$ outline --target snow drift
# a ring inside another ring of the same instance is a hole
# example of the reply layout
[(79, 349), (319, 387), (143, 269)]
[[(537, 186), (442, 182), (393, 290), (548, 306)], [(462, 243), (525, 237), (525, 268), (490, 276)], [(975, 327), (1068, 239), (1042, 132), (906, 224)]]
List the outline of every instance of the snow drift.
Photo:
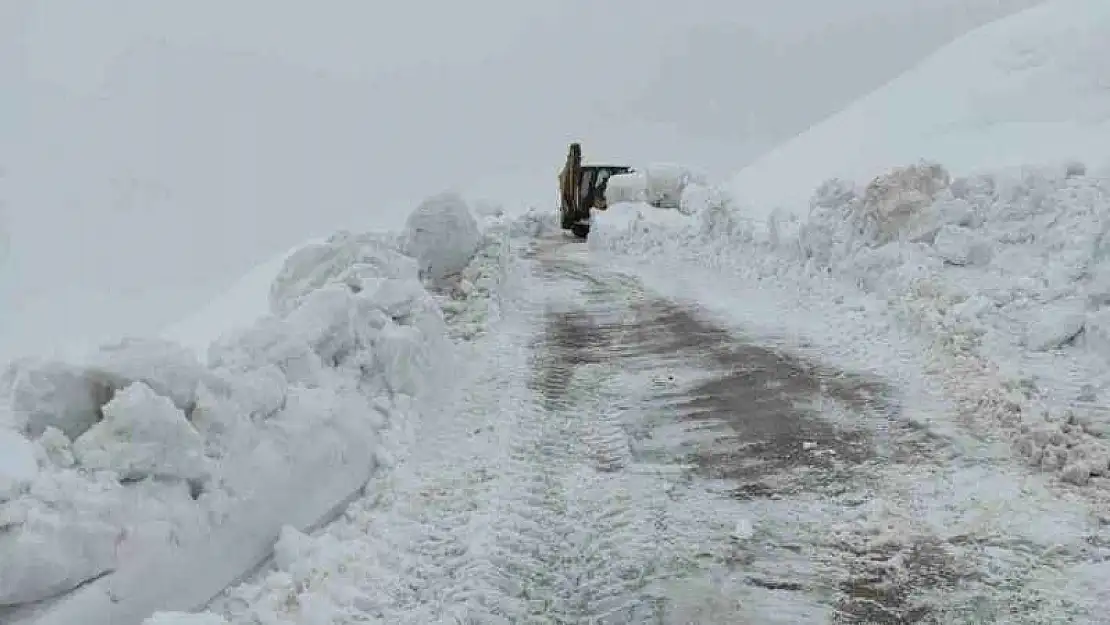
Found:
[[(5, 620), (38, 615), (41, 623), (63, 623), (79, 614), (81, 622), (137, 623), (157, 609), (195, 609), (267, 555), (284, 524), (306, 531), (361, 487), (377, 467), (389, 465), (390, 453), (379, 435), (384, 428), (403, 428), (436, 400), (432, 390), (445, 381), (453, 364), (451, 336), (472, 336), (496, 310), (496, 290), (506, 270), (508, 223), (496, 222), (481, 232), (471, 216), (471, 236), (453, 249), (438, 249), (452, 258), (456, 287), (446, 292), (426, 290), (420, 275), (420, 260), (401, 251), (413, 233), (339, 233), (288, 254), (269, 289), (266, 314), (245, 327), (217, 327), (204, 357), (169, 340), (129, 338), (104, 347), (83, 361), (73, 363), (27, 359), (11, 363), (0, 378), (0, 606), (9, 606)], [(451, 220), (418, 220), (422, 234), (451, 245), (461, 217)], [(43, 605), (20, 608), (70, 590), (98, 577), (79, 591)]]
[[(1110, 390), (1110, 267), (1107, 263), (1110, 220), (1110, 184), (1076, 156), (1101, 161), (1110, 138), (1110, 92), (1096, 87), (1106, 81), (1105, 55), (1110, 37), (1110, 5), (1093, 0), (1053, 1), (968, 34), (913, 71), (771, 153), (718, 189), (694, 186), (683, 193), (689, 216), (630, 202), (595, 216), (591, 248), (646, 260), (699, 263), (759, 283), (793, 284), (816, 293), (864, 293), (880, 303), (892, 320), (931, 339), (937, 370), (945, 373), (949, 392), (966, 418), (994, 436), (1002, 432), (1031, 463), (1079, 485), (1110, 474), (1110, 411), (1105, 410)], [(854, 312), (835, 302), (823, 302), (821, 314), (842, 315), (849, 324)]]

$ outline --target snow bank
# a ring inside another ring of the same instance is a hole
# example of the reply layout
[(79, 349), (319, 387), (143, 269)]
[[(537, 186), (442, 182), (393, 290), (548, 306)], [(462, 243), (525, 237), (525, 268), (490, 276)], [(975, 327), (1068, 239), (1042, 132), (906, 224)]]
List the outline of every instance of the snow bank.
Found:
[(704, 176), (689, 168), (675, 164), (652, 164), (640, 171), (614, 176), (608, 182), (606, 188), (607, 205), (631, 202), (640, 202), (662, 208), (683, 209), (681, 198), (686, 188), (692, 185), (704, 185), (706, 181)]
[(497, 313), (497, 299), (508, 261), (508, 223), (503, 220), (478, 233), (470, 256), (454, 255), (457, 279), (446, 292), (426, 290), (420, 278), (420, 261), (401, 252), (405, 234), (360, 234), (341, 232), (288, 254), (269, 289), (267, 313), (246, 327), (226, 331), (209, 345), (202, 361), (194, 351), (163, 339), (128, 339), (107, 346), (78, 363), (26, 360), (11, 363), (0, 380), (0, 619), (30, 618), (8, 607), (31, 603), (94, 581), (35, 612), (35, 623), (138, 623), (158, 609), (189, 610), (200, 606), (268, 554), (283, 525), (307, 532), (361, 488), (375, 468), (391, 461), (378, 433), (384, 428), (409, 427), (449, 376), (454, 362), (450, 336), (472, 336)]
[(914, 201), (906, 219), (883, 233), (857, 226), (868, 213), (868, 192), (839, 182), (835, 200), (815, 202), (813, 214), (801, 230), (800, 260), (819, 270), (823, 269), (907, 308), (910, 321), (945, 342), (956, 353), (968, 353), (991, 363), (1018, 393), (1017, 404), (1023, 406), (1018, 448), (1046, 469), (1063, 471), (1070, 481), (1085, 483), (1090, 476), (1110, 473), (1110, 448), (1094, 439), (1110, 431), (1110, 415), (1102, 408), (1110, 388), (1110, 352), (1101, 338), (1107, 316), (1106, 281), (1110, 215), (1110, 181), (1081, 174), (1086, 168), (1070, 163), (1051, 169), (1030, 169), (1022, 174), (1000, 173), (958, 178), (939, 187), (929, 202)]
[(589, 244), (597, 250), (643, 258), (685, 260), (766, 280), (804, 285), (834, 280), (844, 292), (861, 290), (883, 301), (897, 320), (935, 342), (935, 361), (950, 369), (954, 392), (963, 389), (970, 404), (964, 407), (1009, 436), (1018, 451), (1032, 462), (1075, 483), (1086, 484), (1091, 476), (1110, 476), (1110, 412), (1104, 408), (1110, 398), (1110, 311), (1110, 180), (1086, 175), (1084, 166), (1071, 162), (1054, 167), (955, 177), (939, 164), (919, 163), (893, 169), (865, 186), (833, 179), (816, 188), (806, 221), (775, 215), (760, 228), (741, 205), (719, 189), (690, 216), (637, 204), (620, 204), (597, 216)]
[(1105, 60), (1110, 53), (1110, 4), (1100, 0), (1052, 0), (974, 30), (934, 53), (915, 68), (767, 154), (738, 173), (726, 187), (762, 225), (773, 209), (781, 207), (799, 216), (805, 215), (810, 192), (826, 179), (839, 178), (861, 184), (891, 166), (925, 160), (941, 163), (955, 171), (974, 173), (1033, 164), (1046, 165), (1076, 159), (1093, 164), (1107, 163), (1105, 147), (1110, 139), (1110, 97), (1104, 87), (1108, 75)]

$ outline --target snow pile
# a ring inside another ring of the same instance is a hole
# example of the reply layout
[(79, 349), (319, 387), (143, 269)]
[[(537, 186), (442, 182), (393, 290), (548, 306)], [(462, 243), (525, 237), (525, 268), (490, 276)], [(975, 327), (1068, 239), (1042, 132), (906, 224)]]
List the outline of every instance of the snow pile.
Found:
[(465, 201), (458, 194), (447, 192), (425, 199), (406, 220), (403, 250), (418, 261), (421, 277), (437, 282), (459, 272), (469, 263), (480, 243), (481, 235), (476, 221)]
[(1110, 475), (1110, 447), (1099, 438), (1110, 433), (1110, 411), (1103, 410), (1110, 387), (1110, 233), (1110, 180), (1086, 175), (1084, 166), (1071, 162), (1057, 167), (954, 177), (940, 164), (920, 163), (893, 169), (865, 186), (830, 179), (815, 191), (806, 221), (774, 216), (761, 229), (725, 191), (714, 190), (694, 214), (687, 216), (641, 204), (618, 204), (596, 218), (590, 244), (596, 250), (644, 258), (684, 260), (749, 275), (752, 279), (814, 285), (829, 281), (882, 298), (895, 318), (934, 341), (937, 362), (949, 362), (955, 391), (976, 397), (967, 410), (994, 418), (1031, 462), (1081, 485), (1093, 475)]
[(671, 241), (669, 235), (674, 231), (682, 231), (689, 223), (689, 217), (669, 209), (661, 209), (642, 202), (636, 203), (618, 203), (611, 206), (605, 211), (600, 211), (594, 214), (588, 244), (590, 248), (640, 256), (654, 256), (668, 252)]
[(691, 185), (699, 185), (704, 186), (706, 182), (704, 176), (686, 167), (674, 164), (651, 164), (643, 170), (611, 177), (606, 186), (606, 201), (609, 206), (619, 203), (640, 202), (661, 208), (684, 209), (681, 200), (684, 191)]
[[(812, 216), (802, 229), (801, 260), (884, 297), (903, 309), (910, 322), (941, 340), (953, 354), (971, 354), (992, 363), (1019, 393), (1017, 404), (1034, 413), (1020, 418), (1019, 449), (1047, 470), (1062, 470), (1071, 481), (1085, 483), (1090, 475), (1110, 474), (1110, 448), (1093, 439), (1110, 432), (1110, 415), (1100, 407), (1110, 386), (1110, 352), (1104, 338), (1110, 313), (1107, 284), (1110, 216), (1110, 180), (1083, 175), (1085, 168), (1072, 162), (1054, 169), (1031, 169), (1021, 173), (985, 174), (947, 181), (945, 176), (936, 176), (935, 196), (925, 202), (920, 195), (908, 199), (896, 224), (884, 229), (866, 228), (872, 213), (869, 193), (842, 182), (831, 182), (821, 189), (837, 188), (837, 193), (815, 201)], [(894, 171), (895, 178), (908, 169)]]
[[(210, 344), (203, 363), (193, 351), (163, 339), (129, 339), (105, 347), (80, 363), (27, 360), (13, 362), (0, 378), (0, 573), (0, 607), (34, 602), (108, 573), (113, 595), (130, 592), (128, 599), (101, 604), (95, 583), (85, 587), (64, 609), (140, 614), (172, 600), (175, 610), (202, 603), (263, 556), (285, 522), (305, 530), (348, 492), (362, 485), (376, 466), (391, 462), (378, 434), (384, 428), (409, 427), (451, 370), (454, 356), (445, 315), (463, 319), (470, 335), (496, 311), (496, 297), (508, 260), (507, 223), (478, 232), (472, 216), (468, 226), (450, 202), (428, 201), (417, 211), (407, 231), (396, 235), (341, 232), (289, 254), (270, 288), (268, 313), (249, 326), (224, 333)], [(199, 568), (173, 588), (141, 583), (146, 569), (156, 569), (165, 553)], [(454, 250), (436, 249), (428, 240), (444, 241), (427, 215), (453, 215), (439, 230), (465, 230)], [(450, 294), (429, 291), (421, 280), (422, 267), (430, 284), (442, 284), (448, 269), (455, 272)], [(401, 249), (424, 253), (422, 262)]]
[(509, 229), (508, 233), (510, 237), (538, 238), (550, 235), (561, 231), (557, 206), (554, 205), (550, 208), (532, 207), (522, 214), (509, 221)]

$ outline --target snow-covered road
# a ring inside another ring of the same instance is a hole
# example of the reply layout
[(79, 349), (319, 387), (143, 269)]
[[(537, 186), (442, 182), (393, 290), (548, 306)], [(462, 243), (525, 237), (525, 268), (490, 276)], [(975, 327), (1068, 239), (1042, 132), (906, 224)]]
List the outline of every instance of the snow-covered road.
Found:
[[(601, 267), (580, 244), (549, 238), (522, 244), (522, 273), (492, 331), (470, 343), (465, 374), (418, 431), (394, 432), (399, 465), (380, 476), (340, 519), (312, 537), (287, 530), (279, 541), (273, 566), (209, 606), (233, 624), (428, 623), (1098, 623), (1101, 597), (1091, 593), (1109, 544), (1103, 528), (1079, 503), (1063, 499), (988, 442), (926, 425), (920, 414), (926, 399), (891, 382), (807, 360), (712, 321), (703, 309), (653, 294), (634, 278)], [(935, 414), (935, 424), (952, 423), (956, 417)]]

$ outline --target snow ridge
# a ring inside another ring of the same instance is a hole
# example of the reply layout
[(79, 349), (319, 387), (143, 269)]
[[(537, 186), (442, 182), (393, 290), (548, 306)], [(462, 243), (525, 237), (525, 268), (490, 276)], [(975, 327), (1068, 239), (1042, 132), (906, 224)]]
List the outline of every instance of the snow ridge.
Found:
[[(203, 364), (189, 351), (165, 340), (127, 339), (79, 363), (18, 361), (5, 372), (0, 425), (17, 436), (2, 453), (30, 446), (36, 467), (6, 467), (0, 477), (1, 556), (0, 605), (9, 604), (3, 618), (66, 622), (67, 614), (80, 612), (85, 622), (137, 623), (157, 609), (192, 610), (268, 555), (278, 534), (312, 530), (361, 490), (378, 468), (393, 465), (404, 446), (399, 442), (430, 409), (432, 393), (451, 372), (458, 347), (451, 344), (437, 289), (428, 290), (418, 279), (417, 263), (399, 249), (400, 235), (342, 232), (289, 254), (270, 291), (270, 313), (250, 326), (227, 333), (212, 343)], [(453, 296), (454, 310), (476, 328), (496, 311), (496, 292), (508, 270), (507, 249), (493, 229), (476, 243), (477, 253), (461, 272), (482, 286)], [(150, 585), (149, 569), (161, 567), (163, 556), (177, 560), (180, 578), (166, 586)], [(56, 601), (33, 603), (102, 575), (100, 580)], [(52, 551), (33, 548), (43, 540), (60, 547)]]
[(1098, 407), (1110, 381), (1102, 342), (1104, 253), (1102, 242), (1110, 204), (1105, 182), (1077, 164), (952, 178), (940, 165), (925, 163), (894, 169), (863, 189), (847, 181), (829, 180), (815, 191), (808, 220), (778, 213), (759, 224), (727, 192), (716, 190), (690, 217), (637, 204), (621, 204), (596, 217), (593, 249), (636, 259), (670, 255), (715, 269), (831, 294), (820, 306), (829, 314), (859, 317), (851, 292), (862, 293), (881, 303), (883, 322), (906, 326), (931, 341), (930, 358), (966, 418), (986, 437), (1002, 433), (1029, 462), (1079, 485), (1110, 472), (1110, 454), (1101, 438), (1110, 428), (1110, 414)]

